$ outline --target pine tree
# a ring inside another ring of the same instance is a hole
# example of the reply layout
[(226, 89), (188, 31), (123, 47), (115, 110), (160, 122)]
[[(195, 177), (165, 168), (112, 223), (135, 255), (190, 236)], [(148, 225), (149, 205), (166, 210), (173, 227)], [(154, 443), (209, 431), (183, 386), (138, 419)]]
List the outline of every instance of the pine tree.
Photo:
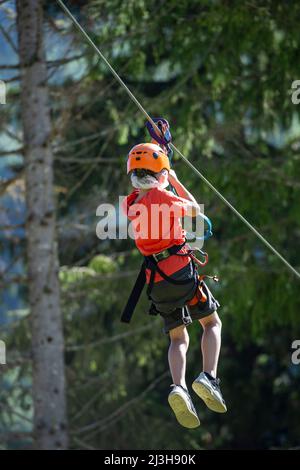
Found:
[(64, 349), (58, 276), (58, 258), (55, 237), (55, 210), (53, 192), (53, 156), (51, 148), (51, 128), (46, 66), (43, 45), (43, 9), (41, 0), (18, 0), (17, 4), (19, 49), (22, 78), (22, 118), (24, 137), (24, 151), (26, 186), (27, 224), (27, 248), (29, 287), (29, 300), (31, 312), (33, 363), (33, 379), (34, 425), (36, 445), (39, 449), (58, 449), (67, 447), (66, 405), (65, 394), (64, 359)]

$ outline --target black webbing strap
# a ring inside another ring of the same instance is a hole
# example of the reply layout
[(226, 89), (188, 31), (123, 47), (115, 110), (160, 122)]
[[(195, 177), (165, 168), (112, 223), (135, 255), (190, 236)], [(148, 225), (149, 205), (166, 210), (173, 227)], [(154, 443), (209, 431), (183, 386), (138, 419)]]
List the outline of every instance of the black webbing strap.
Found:
[(126, 305), (121, 316), (121, 322), (128, 323), (129, 323), (133, 314), (135, 308), (137, 304), (143, 290), (146, 281), (145, 262), (143, 262), (139, 273), (134, 286), (128, 300)]
[[(175, 279), (165, 274), (160, 268), (157, 263), (156, 263), (151, 260), (147, 260), (146, 268), (150, 269), (151, 273), (149, 284), (147, 289), (147, 293), (148, 297), (150, 297), (154, 282), (154, 280), (156, 272), (159, 273), (162, 278), (166, 281), (172, 284), (177, 285), (183, 285), (187, 284), (191, 282), (190, 279), (180, 280)], [(193, 271), (193, 276), (195, 273), (195, 266), (193, 262), (192, 263)]]
[[(168, 282), (175, 285), (184, 285), (190, 283), (190, 279), (186, 280), (177, 280), (165, 274), (160, 268), (157, 261), (151, 256), (146, 256), (141, 268), (137, 279), (121, 316), (121, 322), (129, 323), (142, 292), (146, 282), (146, 269), (150, 269), (150, 278), (147, 290), (147, 295), (151, 301), (151, 293), (153, 286), (156, 272), (159, 273), (162, 278)], [(167, 250), (170, 256), (178, 253), (185, 244), (173, 246)], [(193, 271), (194, 276), (195, 274), (195, 266), (192, 261)], [(187, 256), (190, 254), (188, 253), (181, 255)]]

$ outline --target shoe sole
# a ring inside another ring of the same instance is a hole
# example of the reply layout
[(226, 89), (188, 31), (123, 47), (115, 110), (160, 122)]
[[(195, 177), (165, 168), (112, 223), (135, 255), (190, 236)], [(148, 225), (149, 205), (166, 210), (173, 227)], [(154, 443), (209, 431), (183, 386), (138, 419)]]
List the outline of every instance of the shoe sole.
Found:
[(184, 427), (192, 429), (200, 426), (200, 421), (198, 417), (190, 410), (185, 401), (180, 395), (176, 393), (169, 394), (168, 400), (169, 404), (173, 411), (178, 422)]
[(192, 387), (194, 391), (204, 402), (209, 409), (215, 412), (219, 413), (223, 413), (227, 412), (227, 410), (226, 405), (222, 404), (214, 395), (212, 391), (205, 386), (204, 384), (197, 382), (193, 382)]

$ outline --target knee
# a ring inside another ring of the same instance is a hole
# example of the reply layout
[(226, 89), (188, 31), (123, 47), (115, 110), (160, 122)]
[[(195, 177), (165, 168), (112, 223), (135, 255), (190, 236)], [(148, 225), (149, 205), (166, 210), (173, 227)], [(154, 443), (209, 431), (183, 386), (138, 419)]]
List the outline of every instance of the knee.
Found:
[(170, 339), (172, 344), (175, 345), (185, 345), (187, 348), (189, 344), (189, 336), (187, 331), (185, 327), (184, 329), (179, 329), (175, 328), (177, 329), (171, 330), (170, 335)]
[(219, 328), (221, 331), (222, 325), (222, 323), (220, 318), (216, 312), (209, 317), (206, 318), (208, 319), (203, 319), (206, 321), (201, 322), (204, 329), (209, 328)]
[(221, 330), (222, 326), (222, 322), (219, 316), (217, 315), (216, 314), (216, 319), (214, 321), (215, 326), (219, 327)]

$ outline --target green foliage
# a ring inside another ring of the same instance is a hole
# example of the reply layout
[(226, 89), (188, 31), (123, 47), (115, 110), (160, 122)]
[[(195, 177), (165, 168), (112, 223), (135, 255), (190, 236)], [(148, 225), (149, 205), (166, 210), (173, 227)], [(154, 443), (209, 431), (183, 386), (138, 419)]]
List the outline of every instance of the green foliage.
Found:
[[(220, 284), (211, 287), (219, 301), (224, 334), (219, 373), (229, 410), (225, 417), (213, 414), (195, 401), (203, 424), (197, 431), (189, 431), (177, 425), (167, 405), (168, 386), (171, 382), (166, 355), (168, 341), (161, 332), (161, 320), (147, 316), (148, 300), (143, 296), (130, 326), (121, 324), (119, 320), (141, 262), (132, 240), (97, 240), (95, 233), (94, 211), (101, 201), (117, 204), (119, 195), (128, 194), (129, 184), (125, 169), (128, 150), (134, 144), (145, 139), (144, 119), (91, 49), (81, 45), (81, 37), (73, 33), (78, 42), (74, 52), (86, 50), (84, 76), (60, 84), (54, 91), (65, 97), (52, 103), (58, 128), (63, 121), (60, 138), (66, 144), (56, 152), (55, 183), (62, 191), (58, 194), (59, 240), (61, 265), (60, 276), (65, 327), (69, 414), (73, 448), (88, 446), (106, 449), (146, 449), (287, 448), (299, 445), (299, 367), (291, 366), (291, 341), (300, 337), (298, 281), (285, 268), (186, 165), (176, 155), (174, 168), (185, 185), (205, 207), (214, 224), (214, 237), (204, 246), (211, 256), (207, 271), (220, 276)], [(253, 1), (149, 1), (93, 0), (86, 3), (80, 18), (96, 42), (152, 116), (162, 115), (170, 121), (175, 143), (204, 175), (295, 267), (300, 266), (299, 106), (292, 105), (290, 92), (292, 80), (299, 79), (299, 28), (300, 6), (297, 2)], [(188, 384), (201, 368), (199, 326), (190, 327), (191, 344), (188, 360)], [(28, 332), (22, 324), (12, 339), (18, 347), (28, 345)]]
[(117, 264), (112, 259), (107, 256), (101, 255), (97, 255), (91, 259), (88, 266), (97, 273), (102, 274), (106, 274), (115, 272), (117, 268)]

